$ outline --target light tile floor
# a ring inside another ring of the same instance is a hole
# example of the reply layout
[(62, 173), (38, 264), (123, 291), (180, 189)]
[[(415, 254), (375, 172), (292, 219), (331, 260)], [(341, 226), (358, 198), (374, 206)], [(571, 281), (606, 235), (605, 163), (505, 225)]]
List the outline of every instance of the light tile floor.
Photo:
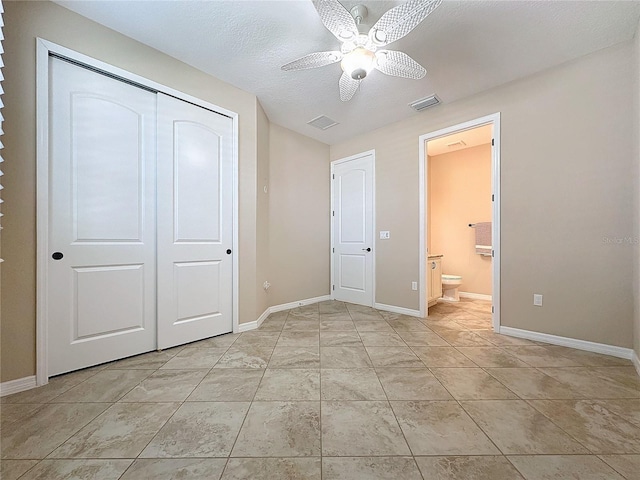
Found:
[(480, 301), (463, 301), (458, 304), (437, 304), (425, 320), (338, 302), (325, 302), (271, 315), (257, 331), (217, 337), (167, 351), (151, 353), (53, 378), (47, 386), (1, 399), (1, 479), (91, 479), (104, 480), (223, 479), (406, 480), (473, 479), (477, 480), (640, 479), (640, 381), (630, 361), (493, 334), (490, 328), (490, 305)]

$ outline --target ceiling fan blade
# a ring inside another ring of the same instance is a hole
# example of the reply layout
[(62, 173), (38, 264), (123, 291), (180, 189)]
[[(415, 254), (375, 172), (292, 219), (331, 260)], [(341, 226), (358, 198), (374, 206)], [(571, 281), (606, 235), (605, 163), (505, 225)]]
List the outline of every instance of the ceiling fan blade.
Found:
[(379, 46), (387, 45), (405, 36), (410, 32), (441, 4), (442, 0), (410, 0), (403, 4), (393, 8), (386, 12), (372, 28), (369, 34), (372, 42)]
[(349, 101), (357, 91), (359, 87), (361, 80), (354, 80), (351, 76), (344, 72), (343, 73), (339, 81), (340, 93), (340, 99), (344, 102)]
[(288, 63), (282, 66), (281, 69), (285, 71), (308, 69), (320, 67), (332, 64), (338, 62), (342, 59), (343, 55), (340, 51), (327, 51), (325, 52), (315, 52)]
[(358, 29), (354, 19), (351, 15), (338, 0), (313, 0), (313, 4), (319, 15), (322, 22), (329, 31), (341, 41), (351, 40), (358, 36)]
[(405, 53), (399, 51), (383, 50), (376, 53), (376, 57), (377, 63), (376, 68), (381, 72), (387, 75), (415, 79), (422, 79), (426, 74), (426, 70), (418, 63)]

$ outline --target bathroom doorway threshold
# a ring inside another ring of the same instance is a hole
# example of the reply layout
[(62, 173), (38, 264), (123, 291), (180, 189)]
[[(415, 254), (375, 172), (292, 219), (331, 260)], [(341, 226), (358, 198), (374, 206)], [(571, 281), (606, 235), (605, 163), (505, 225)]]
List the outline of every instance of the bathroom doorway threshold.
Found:
[(427, 189), (428, 155), (427, 142), (445, 136), (487, 125), (492, 125), (491, 174), (492, 213), (492, 326), (494, 331), (499, 331), (500, 323), (500, 112), (455, 125), (419, 136), (419, 173), (420, 249), (419, 253), (420, 265), (420, 314), (422, 318), (428, 316), (427, 279), (427, 271), (426, 267), (428, 251), (428, 238), (426, 214), (428, 193)]

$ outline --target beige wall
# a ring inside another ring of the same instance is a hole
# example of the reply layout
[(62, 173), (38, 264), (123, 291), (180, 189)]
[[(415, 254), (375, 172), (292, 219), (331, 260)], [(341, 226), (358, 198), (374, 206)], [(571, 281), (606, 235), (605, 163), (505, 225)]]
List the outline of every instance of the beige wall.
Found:
[[(269, 197), (268, 192), (270, 156), (269, 146), (270, 142), (270, 123), (259, 101), (257, 107), (257, 140), (258, 144), (257, 155), (257, 186), (256, 239), (257, 260), (256, 265), (256, 307), (255, 318), (257, 318), (270, 306), (268, 294), (263, 288), (263, 283), (268, 279), (270, 266), (269, 257)], [(263, 190), (267, 186), (267, 193)]]
[(461, 275), (464, 279), (460, 291), (479, 294), (491, 295), (492, 291), (491, 257), (475, 254), (475, 229), (468, 227), (469, 223), (492, 221), (491, 182), (491, 145), (487, 144), (429, 157), (428, 197), (430, 216), (427, 220), (430, 240), (429, 253), (434, 254), (443, 254), (442, 269), (443, 274)]
[(270, 129), (270, 169), (269, 208), (270, 276), (269, 281), (272, 285), (269, 291), (270, 305), (278, 305), (295, 301), (329, 294), (330, 274), (330, 179), (329, 146), (272, 123)]
[[(391, 230), (391, 239), (376, 244), (377, 285), (376, 302), (414, 309), (419, 309), (418, 292), (411, 291), (409, 282), (418, 280), (419, 231), (418, 220), (418, 136), (423, 134), (496, 112), (501, 112), (502, 131), (501, 182), (501, 256), (501, 305), (502, 325), (625, 347), (632, 347), (633, 312), (632, 273), (633, 247), (604, 241), (633, 235), (631, 218), (636, 210), (632, 196), (635, 167), (632, 94), (634, 71), (633, 46), (629, 43), (604, 50), (564, 65), (451, 104), (446, 103), (402, 121), (330, 147), (332, 160), (372, 149), (376, 150), (376, 218), (378, 230)], [(534, 307), (531, 300), (534, 293), (544, 294), (544, 307)]]
[[(633, 55), (633, 63), (635, 67), (635, 79), (633, 97), (635, 110), (633, 123), (635, 151), (634, 153), (635, 161), (635, 167), (632, 171), (634, 180), (634, 200), (633, 204), (635, 207), (633, 214), (634, 235), (636, 240), (640, 240), (640, 21), (634, 38)], [(633, 291), (634, 301), (634, 317), (633, 344), (636, 357), (640, 358), (640, 245), (636, 245), (634, 251), (633, 265), (634, 265)]]
[(257, 102), (254, 96), (199, 71), (179, 61), (112, 31), (50, 2), (5, 2), (4, 82), (5, 150), (4, 228), (2, 235), (2, 249), (5, 260), (2, 271), (1, 380), (6, 381), (35, 374), (35, 298), (36, 182), (35, 57), (36, 37), (41, 37), (233, 111), (239, 113), (240, 253), (240, 322), (256, 320), (256, 185), (257, 127), (256, 114)]

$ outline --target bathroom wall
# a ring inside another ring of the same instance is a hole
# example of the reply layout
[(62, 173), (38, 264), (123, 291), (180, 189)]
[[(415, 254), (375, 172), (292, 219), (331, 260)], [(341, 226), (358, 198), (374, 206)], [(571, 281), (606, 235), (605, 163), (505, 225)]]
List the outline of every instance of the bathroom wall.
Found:
[(491, 184), (491, 145), (487, 144), (429, 157), (429, 179), (428, 198), (431, 216), (428, 220), (431, 241), (429, 249), (430, 254), (444, 254), (442, 262), (443, 273), (463, 276), (463, 282), (459, 292), (492, 295), (492, 284), (491, 257), (475, 254), (475, 229), (468, 227), (469, 223), (492, 221)]
[[(633, 217), (637, 211), (633, 201), (636, 141), (633, 97), (635, 61), (633, 43), (627, 42), (456, 102), (443, 100), (443, 104), (404, 120), (331, 146), (331, 159), (335, 160), (372, 149), (376, 150), (376, 225), (378, 230), (390, 230), (391, 239), (376, 242), (376, 302), (413, 309), (419, 309), (419, 292), (411, 290), (411, 282), (419, 279), (419, 136), (493, 113), (501, 112), (501, 322), (505, 326), (630, 348), (633, 343), (633, 246), (617, 241), (633, 236)], [(533, 306), (533, 293), (544, 294), (544, 307)]]

